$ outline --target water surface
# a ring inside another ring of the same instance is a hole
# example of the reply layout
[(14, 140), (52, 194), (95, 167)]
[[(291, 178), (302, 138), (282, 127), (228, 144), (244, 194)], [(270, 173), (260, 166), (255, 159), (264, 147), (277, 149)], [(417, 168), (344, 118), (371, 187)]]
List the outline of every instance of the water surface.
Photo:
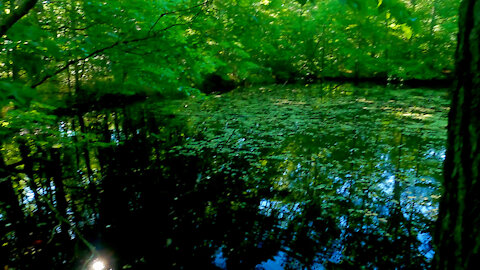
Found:
[(180, 182), (190, 177), (188, 184), (182, 182), (183, 190), (176, 189), (175, 205), (169, 215), (175, 226), (187, 226), (167, 239), (167, 244), (180, 251), (187, 249), (202, 251), (215, 267), (223, 269), (328, 269), (335, 265), (342, 268), (361, 267), (384, 269), (406, 268), (421, 269), (427, 267), (434, 253), (431, 244), (432, 227), (437, 215), (442, 166), (445, 156), (446, 124), (448, 105), (446, 91), (426, 89), (391, 89), (372, 86), (355, 86), (343, 84), (305, 86), (271, 86), (240, 89), (226, 94), (162, 104), (161, 114), (168, 114), (170, 119), (185, 128), (179, 136), (183, 137), (182, 143), (169, 149), (168, 153), (179, 162), (196, 166), (185, 166)]

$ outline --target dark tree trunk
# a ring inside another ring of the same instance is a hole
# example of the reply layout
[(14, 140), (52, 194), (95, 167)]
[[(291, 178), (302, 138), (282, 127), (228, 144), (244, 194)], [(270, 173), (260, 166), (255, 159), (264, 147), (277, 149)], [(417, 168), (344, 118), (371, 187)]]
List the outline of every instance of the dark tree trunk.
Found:
[(480, 77), (480, 0), (464, 0), (461, 5), (457, 53), (457, 75), (458, 83), (457, 87), (453, 92), (453, 99), (449, 116), (447, 154), (444, 170), (444, 192), (441, 203), (435, 241), (436, 249), (434, 264), (434, 269), (475, 269), (480, 261)]
[[(6, 233), (12, 231), (15, 233), (15, 239), (14, 243), (17, 247), (13, 248), (20, 255), (29, 241), (29, 228), (20, 203), (19, 198), (16, 193), (11, 179), (9, 170), (8, 170), (1, 152), (0, 153), (0, 205), (5, 211), (6, 217), (2, 217), (0, 225), (4, 228), (0, 228), (0, 232)], [(0, 265), (4, 265), (8, 264), (7, 258), (9, 254), (0, 254)], [(24, 262), (18, 262), (20, 266)], [(8, 222), (12, 225), (7, 226)]]
[(28, 179), (28, 184), (34, 195), (34, 199), (38, 209), (40, 210), (42, 209), (42, 205), (39, 200), (40, 196), (38, 193), (38, 186), (36, 182), (36, 179), (34, 169), (34, 162), (32, 157), (31, 156), (31, 152), (30, 148), (27, 144), (27, 141), (22, 139), (18, 141), (19, 145), (19, 150), (21, 158), (22, 156), (22, 161), (24, 165), (24, 173), (27, 175)]
[[(67, 213), (68, 203), (66, 199), (66, 195), (65, 188), (63, 181), (62, 168), (62, 162), (61, 155), (58, 149), (51, 148), (51, 163), (49, 167), (49, 174), (52, 178), (55, 186), (55, 192), (56, 208), (59, 213), (63, 218), (67, 219)], [(68, 230), (68, 224), (65, 224), (65, 222), (61, 222), (61, 232), (60, 237), (61, 235), (62, 240), (66, 241), (69, 239)]]
[(19, 1), (19, 2), (12, 10), (8, 15), (4, 15), (0, 17), (0, 37), (1, 37), (19, 20), (24, 16), (34, 7), (37, 2), (37, 0), (22, 0), (24, 1)]
[(5, 162), (1, 153), (0, 154), (0, 203), (6, 211), (8, 219), (14, 223), (14, 225), (24, 223), (24, 217), (23, 212), (19, 203), (19, 199), (15, 192), (8, 172), (5, 168), (6, 168)]

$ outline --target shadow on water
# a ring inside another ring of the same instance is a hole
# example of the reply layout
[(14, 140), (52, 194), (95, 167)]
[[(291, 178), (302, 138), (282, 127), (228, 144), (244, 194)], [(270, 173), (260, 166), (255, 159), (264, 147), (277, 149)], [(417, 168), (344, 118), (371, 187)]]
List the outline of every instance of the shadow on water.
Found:
[[(47, 244), (37, 255), (58, 254), (52, 261), (58, 265), (85, 267), (91, 254), (85, 242), (93, 245), (113, 269), (354, 269), (362, 266), (374, 269), (426, 269), (433, 256), (431, 238), (440, 191), (441, 167), (445, 153), (447, 99), (443, 90), (414, 89), (394, 90), (375, 87), (354, 87), (346, 85), (270, 87), (244, 89), (208, 98), (160, 102), (148, 100), (125, 108), (85, 113), (82, 117), (63, 117), (60, 127), (62, 137), (73, 144), (62, 148), (62, 162), (67, 204), (64, 214), (69, 220), (70, 228), (58, 227), (58, 231), (68, 231), (68, 237), (49, 240), (65, 248), (61, 251)], [(24, 186), (23, 207), (36, 216), (52, 212), (36, 198), (44, 195), (58, 208), (57, 193), (45, 180), (38, 180), (39, 187)], [(45, 230), (59, 223), (45, 217)]]

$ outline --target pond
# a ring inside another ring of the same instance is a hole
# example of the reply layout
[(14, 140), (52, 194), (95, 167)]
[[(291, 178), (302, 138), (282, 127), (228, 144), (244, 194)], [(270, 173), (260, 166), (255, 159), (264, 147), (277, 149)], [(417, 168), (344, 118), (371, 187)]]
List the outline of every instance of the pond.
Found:
[(12, 202), (19, 196), (18, 216), (26, 216), (24, 223), (12, 223), (8, 218), (13, 209), (0, 212), (0, 222), (5, 223), (0, 258), (19, 269), (30, 269), (36, 265), (49, 265), (56, 269), (300, 269), (428, 269), (433, 256), (432, 237), (441, 192), (442, 166), (445, 154), (448, 96), (445, 89), (397, 89), (366, 85), (324, 83), (311, 85), (276, 85), (236, 89), (228, 93), (179, 99), (163, 99), (149, 98), (126, 106), (110, 101), (109, 108), (99, 106), (62, 109), (62, 116), (46, 117), (49, 123), (32, 131), (21, 129), (23, 136), (2, 148), (9, 165), (28, 164), (12, 176)]
[(181, 132), (182, 143), (167, 150), (185, 171), (176, 177), (178, 182), (168, 217), (172, 223), (172, 234), (166, 237), (166, 248), (173, 251), (168, 259), (171, 267), (186, 266), (191, 262), (182, 261), (183, 256), (192, 257), (195, 264), (201, 258), (220, 269), (316, 269), (345, 268), (392, 269), (398, 268), (419, 269), (427, 268), (434, 254), (431, 243), (433, 226), (437, 214), (445, 149), (448, 100), (446, 91), (435, 89), (392, 89), (375, 86), (355, 86), (347, 84), (324, 84), (307, 86), (270, 86), (241, 89), (225, 94), (162, 104), (160, 114), (168, 114), (171, 121), (186, 128)]

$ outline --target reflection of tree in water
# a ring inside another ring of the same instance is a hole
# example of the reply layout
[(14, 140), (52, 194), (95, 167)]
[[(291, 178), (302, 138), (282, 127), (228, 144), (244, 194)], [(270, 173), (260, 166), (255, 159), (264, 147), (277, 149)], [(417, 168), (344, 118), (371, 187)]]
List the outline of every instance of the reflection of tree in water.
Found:
[[(307, 257), (309, 252), (326, 266), (329, 262), (337, 265), (340, 261), (343, 266), (374, 265), (380, 267), (390, 268), (399, 266), (425, 268), (432, 255), (427, 256), (431, 249), (426, 247), (425, 233), (429, 233), (419, 224), (427, 224), (428, 229), (433, 220), (414, 207), (413, 196), (404, 196), (414, 190), (420, 191), (418, 175), (427, 171), (420, 172), (417, 166), (415, 173), (416, 179), (412, 179), (410, 161), (418, 162), (418, 152), (414, 147), (422, 144), (417, 139), (405, 138), (402, 131), (398, 133), (399, 142), (394, 151), (386, 154), (379, 150), (378, 143), (385, 143), (385, 139), (378, 135), (369, 134), (366, 130), (356, 129), (352, 137), (344, 136), (333, 146), (324, 139), (319, 142), (311, 137), (292, 139), (296, 142), (304, 140), (310, 142), (310, 150), (321, 148), (320, 152), (325, 152), (322, 144), (327, 144), (332, 154), (322, 159), (322, 155), (312, 156), (312, 161), (302, 166), (290, 161), (291, 165), (286, 165), (290, 180), (280, 179), (290, 183), (290, 190), (297, 196), (286, 200), (307, 202), (292, 223), (301, 225), (293, 231), (302, 235), (299, 241), (315, 243), (316, 251), (306, 250), (302, 254)], [(402, 148), (414, 148), (416, 157)], [(335, 160), (343, 160), (344, 164), (332, 164), (331, 157)], [(323, 222), (324, 228), (315, 226), (314, 220)], [(307, 156), (311, 154), (300, 149), (301, 153)], [(315, 212), (315, 218), (309, 217), (310, 212)], [(308, 258), (303, 261), (311, 263), (314, 259)], [(425, 197), (434, 192), (427, 190)], [(357, 159), (361, 152), (363, 160)], [(306, 243), (303, 248), (313, 246)], [(335, 171), (336, 166), (344, 167)], [(319, 235), (327, 238), (322, 241)], [(295, 241), (289, 245), (295, 246)], [(429, 187), (436, 189), (434, 185)], [(297, 223), (297, 219), (303, 220)], [(423, 207), (420, 202), (419, 207)]]
[[(254, 116), (232, 109), (232, 114), (212, 113), (206, 118), (177, 113), (157, 113), (159, 103), (143, 102), (120, 109), (107, 109), (89, 112), (77, 112), (55, 117), (61, 127), (52, 134), (46, 131), (24, 132), (25, 136), (12, 135), (12, 143), (4, 145), (0, 166), (1, 230), (2, 234), (1, 260), (22, 269), (37, 264), (52, 265), (56, 268), (82, 267), (92, 262), (95, 256), (103, 256), (113, 268), (131, 267), (136, 269), (169, 268), (241, 269), (268, 268), (268, 263), (280, 265), (285, 269), (330, 267), (351, 268), (359, 266), (424, 268), (428, 263), (428, 236), (435, 206), (430, 197), (436, 190), (433, 171), (424, 164), (441, 162), (426, 143), (437, 143), (428, 136), (418, 136), (414, 131), (395, 128), (408, 126), (411, 122), (391, 126), (396, 117), (380, 115), (377, 122), (367, 122), (365, 113), (353, 111), (357, 118), (348, 120), (341, 111), (317, 113), (307, 102), (286, 102), (276, 106), (288, 106), (280, 110), (270, 106), (266, 98), (258, 107), (248, 106), (240, 99), (248, 109), (269, 110), (277, 119), (266, 126), (261, 115)], [(310, 115), (294, 116), (304, 110)], [(296, 93), (298, 100), (306, 97)]]
[[(134, 128), (134, 123), (129, 123), (133, 131), (130, 135), (126, 129), (121, 130), (127, 140), (117, 145), (99, 150), (99, 163), (103, 173), (101, 187), (98, 224), (101, 242), (107, 250), (113, 251), (120, 265), (137, 261), (138, 266), (175, 268), (180, 267), (212, 267), (212, 256), (221, 246), (229, 269), (241, 269), (250, 268), (273, 255), (270, 246), (278, 246), (276, 237), (270, 237), (273, 223), (270, 218), (258, 214), (259, 198), (245, 193), (248, 183), (241, 180), (243, 168), (249, 164), (239, 158), (225, 162), (226, 158), (217, 157), (216, 161), (233, 167), (226, 172), (216, 172), (203, 177), (204, 171), (211, 166), (211, 154), (200, 157), (195, 156), (185, 157), (168, 153), (157, 140), (162, 140), (172, 143), (176, 136), (158, 139), (148, 133), (159, 134), (151, 130)], [(149, 126), (142, 123), (139, 127)]]

